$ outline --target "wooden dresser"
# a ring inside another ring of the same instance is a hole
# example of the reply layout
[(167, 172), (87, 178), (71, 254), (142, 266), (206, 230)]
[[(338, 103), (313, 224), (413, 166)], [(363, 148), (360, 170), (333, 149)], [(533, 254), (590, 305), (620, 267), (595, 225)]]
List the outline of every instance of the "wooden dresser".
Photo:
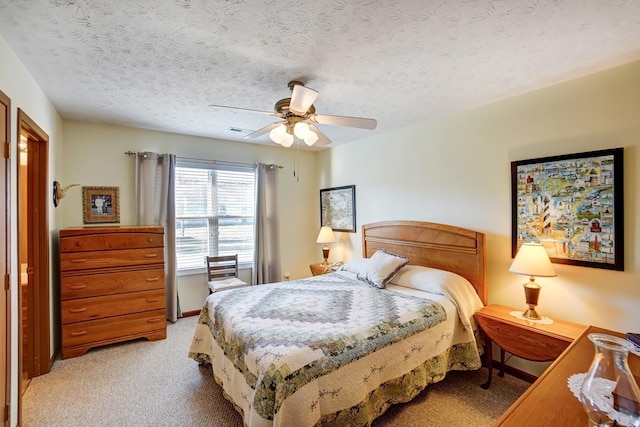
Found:
[(154, 340), (166, 338), (163, 226), (106, 226), (98, 227), (65, 228), (60, 230), (60, 246), (62, 358), (81, 356), (93, 347), (139, 338)]

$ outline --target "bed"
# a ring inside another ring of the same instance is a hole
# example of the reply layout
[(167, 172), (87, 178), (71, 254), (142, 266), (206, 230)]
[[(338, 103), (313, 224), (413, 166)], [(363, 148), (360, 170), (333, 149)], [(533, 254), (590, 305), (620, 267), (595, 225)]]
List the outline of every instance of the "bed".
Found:
[(236, 289), (210, 295), (204, 303), (188, 355), (201, 364), (210, 364), (216, 380), (249, 427), (335, 425), (369, 425), (393, 404), (409, 401), (429, 384), (439, 381), (451, 370), (475, 370), (481, 367), (481, 347), (473, 315), (486, 301), (484, 234), (455, 226), (415, 221), (388, 221), (364, 225), (362, 229), (363, 258), (347, 263), (342, 271), (299, 280)]

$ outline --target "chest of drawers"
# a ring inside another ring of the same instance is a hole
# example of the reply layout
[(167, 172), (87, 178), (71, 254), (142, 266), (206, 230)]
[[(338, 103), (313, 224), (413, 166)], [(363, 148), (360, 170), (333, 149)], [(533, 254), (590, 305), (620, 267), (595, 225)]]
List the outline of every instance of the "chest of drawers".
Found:
[(93, 347), (139, 338), (154, 340), (166, 338), (163, 228), (159, 226), (108, 226), (104, 227), (89, 227), (67, 228), (60, 230), (60, 247), (62, 358), (78, 357)]

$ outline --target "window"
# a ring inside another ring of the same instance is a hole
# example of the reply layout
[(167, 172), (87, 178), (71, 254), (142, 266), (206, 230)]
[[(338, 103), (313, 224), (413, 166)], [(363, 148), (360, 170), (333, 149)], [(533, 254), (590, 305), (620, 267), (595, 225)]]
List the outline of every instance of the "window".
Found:
[(175, 198), (176, 206), (176, 242), (177, 270), (184, 273), (189, 270), (200, 270), (205, 268), (205, 255), (229, 255), (238, 254), (240, 264), (253, 262), (254, 246), (255, 186), (255, 170), (253, 166), (227, 166), (211, 162), (196, 162), (177, 159), (176, 168)]

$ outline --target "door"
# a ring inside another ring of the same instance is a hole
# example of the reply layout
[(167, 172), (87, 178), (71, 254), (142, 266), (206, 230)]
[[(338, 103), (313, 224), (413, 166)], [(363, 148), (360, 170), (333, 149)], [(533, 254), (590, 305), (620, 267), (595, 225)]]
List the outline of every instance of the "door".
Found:
[(32, 239), (29, 212), (31, 203), (29, 195), (32, 191), (32, 180), (29, 176), (29, 163), (33, 163), (37, 148), (37, 142), (29, 139), (26, 135), (19, 134), (17, 162), (18, 200), (18, 251), (17, 256), (19, 268), (18, 273), (18, 284), (19, 302), (18, 309), (20, 314), (19, 319), (20, 330), (19, 337), (19, 345), (21, 361), (20, 378), (20, 394), (24, 393), (29, 384), (33, 367), (31, 354), (33, 334), (30, 330), (33, 326), (31, 319), (30, 307), (33, 307), (33, 272), (29, 270), (29, 246), (28, 242)]
[(10, 392), (11, 382), (11, 359), (10, 355), (11, 349), (10, 333), (11, 323), (11, 302), (9, 284), (9, 275), (10, 265), (9, 234), (10, 230), (9, 221), (10, 169), (9, 165), (10, 117), (10, 99), (0, 90), (0, 142), (2, 142), (2, 154), (0, 161), (0, 206), (0, 222), (2, 229), (0, 236), (0, 274), (3, 284), (0, 299), (0, 352), (0, 364), (2, 372), (0, 390), (3, 414), (3, 426), (9, 425)]

